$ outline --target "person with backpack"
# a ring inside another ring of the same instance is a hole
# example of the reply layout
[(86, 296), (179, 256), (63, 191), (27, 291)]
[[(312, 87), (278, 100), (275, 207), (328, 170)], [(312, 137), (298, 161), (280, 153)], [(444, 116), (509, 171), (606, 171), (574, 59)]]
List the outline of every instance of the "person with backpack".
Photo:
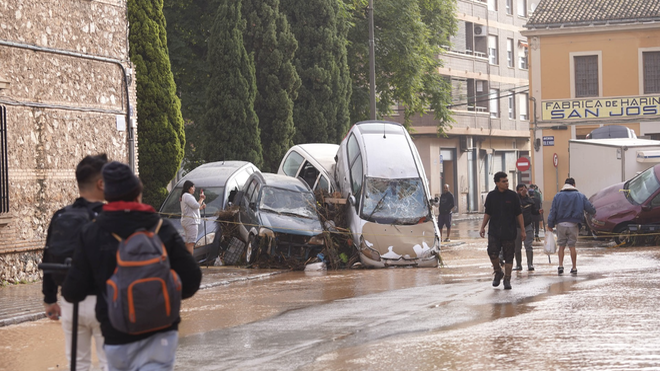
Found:
[[(76, 168), (75, 174), (80, 197), (76, 199), (74, 203), (59, 210), (53, 215), (48, 229), (44, 251), (43, 262), (61, 264), (73, 256), (74, 248), (78, 241), (82, 226), (96, 217), (103, 205), (103, 182), (101, 174), (102, 167), (107, 163), (107, 157), (104, 153), (93, 156), (89, 155), (80, 161)], [(91, 350), (93, 337), (96, 347), (96, 353), (101, 369), (107, 370), (105, 354), (103, 350), (104, 343), (100, 328), (100, 323), (96, 320), (95, 309), (97, 298), (95, 293), (90, 290), (87, 297), (79, 303), (78, 314), (77, 341), (75, 363), (77, 370), (88, 371), (91, 367)], [(62, 326), (65, 334), (65, 348), (67, 359), (71, 364), (73, 325), (73, 304), (65, 300), (58, 303), (57, 296), (58, 288), (64, 281), (65, 273), (44, 273), (42, 284), (42, 291), (44, 295), (44, 307), (48, 318), (52, 320), (61, 319)]]
[(173, 370), (178, 341), (179, 308), (181, 300), (193, 296), (199, 288), (202, 274), (199, 266), (187, 249), (177, 230), (167, 220), (161, 219), (153, 207), (142, 203), (142, 184), (126, 164), (113, 161), (103, 167), (104, 194), (107, 203), (94, 222), (86, 225), (82, 230), (80, 243), (76, 248), (72, 264), (63, 286), (62, 292), (65, 299), (72, 302), (83, 301), (90, 291), (97, 293), (96, 316), (101, 324), (109, 370), (133, 370), (146, 369)]

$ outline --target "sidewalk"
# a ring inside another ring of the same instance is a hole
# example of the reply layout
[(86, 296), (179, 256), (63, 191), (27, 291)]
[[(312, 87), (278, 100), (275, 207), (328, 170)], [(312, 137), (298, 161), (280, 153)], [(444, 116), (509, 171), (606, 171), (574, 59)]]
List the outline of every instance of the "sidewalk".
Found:
[[(43, 296), (41, 292), (42, 283), (40, 281), (35, 283), (12, 285), (0, 287), (0, 327), (31, 321), (38, 320), (46, 317), (44, 312), (43, 301)], [(203, 275), (200, 290), (218, 286), (227, 285), (232, 283), (267, 278), (286, 271), (272, 270), (264, 270), (244, 269), (233, 267), (208, 267), (202, 266)], [(61, 296), (57, 298), (61, 301)]]

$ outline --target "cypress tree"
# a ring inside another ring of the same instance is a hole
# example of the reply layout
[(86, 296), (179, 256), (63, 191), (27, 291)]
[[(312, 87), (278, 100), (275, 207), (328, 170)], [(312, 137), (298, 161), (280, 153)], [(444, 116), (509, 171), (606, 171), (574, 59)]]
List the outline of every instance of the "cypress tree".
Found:
[(241, 14), (241, 0), (222, 0), (218, 8), (208, 45), (209, 79), (206, 100), (206, 112), (203, 122), (203, 135), (202, 156), (204, 161), (235, 160), (243, 160), (252, 162), (258, 167), (263, 166), (262, 150), (257, 116), (254, 110), (254, 103), (256, 95), (255, 70), (254, 63), (243, 44), (243, 34), (246, 23)]
[(298, 96), (294, 103), (294, 121), (296, 128), (295, 143), (330, 142), (339, 143), (348, 128), (349, 120), (348, 104), (350, 100), (351, 88), (350, 76), (346, 59), (346, 39), (347, 27), (341, 12), (340, 3), (336, 0), (282, 0), (281, 6), (286, 15), (299, 45), (294, 61), (295, 68), (303, 81)]
[(293, 101), (297, 96), (297, 91), (300, 86), (300, 79), (292, 62), (297, 46), (297, 42), (290, 28), (285, 15), (280, 12), (280, 0), (243, 0), (242, 14), (247, 22), (243, 42), (247, 52), (253, 56), (255, 66), (257, 91), (254, 108), (259, 120), (264, 162), (263, 171), (277, 171), (280, 162), (285, 153), (293, 144), (293, 137), (295, 130), (293, 120)]
[(130, 57), (135, 67), (137, 86), (137, 111), (138, 123), (137, 127), (139, 146), (139, 167), (140, 177), (144, 185), (143, 201), (158, 208), (167, 195), (166, 185), (175, 175), (181, 163), (185, 141), (180, 101), (175, 93), (176, 88), (171, 70), (168, 54), (165, 20), (162, 10), (163, 4), (162, 0), (128, 0), (128, 6)]

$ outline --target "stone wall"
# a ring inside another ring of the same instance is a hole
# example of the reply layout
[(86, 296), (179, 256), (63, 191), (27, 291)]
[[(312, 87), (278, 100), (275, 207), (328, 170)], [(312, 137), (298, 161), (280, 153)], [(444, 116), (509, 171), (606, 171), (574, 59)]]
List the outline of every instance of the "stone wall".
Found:
[(31, 282), (39, 280), (42, 276), (41, 272), (37, 269), (37, 265), (42, 261), (42, 252), (25, 252), (23, 253), (4, 254), (0, 255), (0, 284), (9, 283), (14, 283), (12, 284)]
[[(111, 160), (128, 162), (128, 134), (117, 123), (126, 116), (128, 100), (134, 120), (136, 103), (134, 84), (129, 84), (129, 99), (127, 99), (123, 68), (131, 68), (128, 53), (128, 28), (125, 0), (41, 0), (0, 0), (0, 75), (10, 82), (9, 88), (0, 90), (0, 104), (7, 108), (7, 154), (10, 213), (0, 214), (0, 280), (12, 282), (37, 278), (36, 263), (40, 259), (50, 218), (54, 212), (76, 198), (75, 166), (85, 155), (105, 152)], [(106, 59), (121, 61), (121, 66)], [(40, 47), (48, 50), (34, 50)]]

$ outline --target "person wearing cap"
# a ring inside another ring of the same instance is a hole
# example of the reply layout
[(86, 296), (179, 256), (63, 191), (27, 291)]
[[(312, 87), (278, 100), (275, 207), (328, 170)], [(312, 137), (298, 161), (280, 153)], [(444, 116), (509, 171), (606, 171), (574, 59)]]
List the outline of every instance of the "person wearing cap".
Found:
[(548, 219), (548, 229), (551, 233), (556, 226), (557, 233), (557, 240), (559, 265), (558, 270), (559, 275), (563, 274), (564, 270), (563, 263), (565, 246), (569, 247), (572, 263), (571, 274), (577, 274), (576, 262), (577, 256), (575, 248), (579, 229), (577, 225), (583, 221), (584, 211), (593, 215), (596, 211), (585, 195), (579, 192), (575, 185), (575, 180), (572, 178), (567, 178), (560, 192), (557, 193), (553, 199)]
[[(101, 329), (105, 342), (104, 348), (109, 370), (130, 370), (147, 369), (172, 370), (174, 366), (176, 348), (178, 341), (178, 319), (169, 327), (136, 335), (120, 332), (113, 327), (108, 316), (108, 304), (105, 297), (106, 282), (113, 273), (117, 265), (116, 258), (119, 241), (113, 237), (113, 233), (125, 239), (139, 229), (152, 229), (161, 219), (152, 206), (142, 203), (142, 184), (127, 165), (114, 160), (103, 167), (104, 196), (107, 202), (95, 222), (84, 225), (81, 235), (81, 243), (75, 250), (72, 265), (63, 285), (62, 294), (66, 300), (73, 303), (83, 301), (90, 291), (97, 294), (96, 316), (101, 325)], [(182, 283), (181, 291), (183, 300), (190, 297), (199, 289), (202, 274), (199, 266), (187, 249), (177, 230), (166, 219), (162, 219), (162, 226), (157, 232), (167, 252), (171, 267), (178, 275)]]

